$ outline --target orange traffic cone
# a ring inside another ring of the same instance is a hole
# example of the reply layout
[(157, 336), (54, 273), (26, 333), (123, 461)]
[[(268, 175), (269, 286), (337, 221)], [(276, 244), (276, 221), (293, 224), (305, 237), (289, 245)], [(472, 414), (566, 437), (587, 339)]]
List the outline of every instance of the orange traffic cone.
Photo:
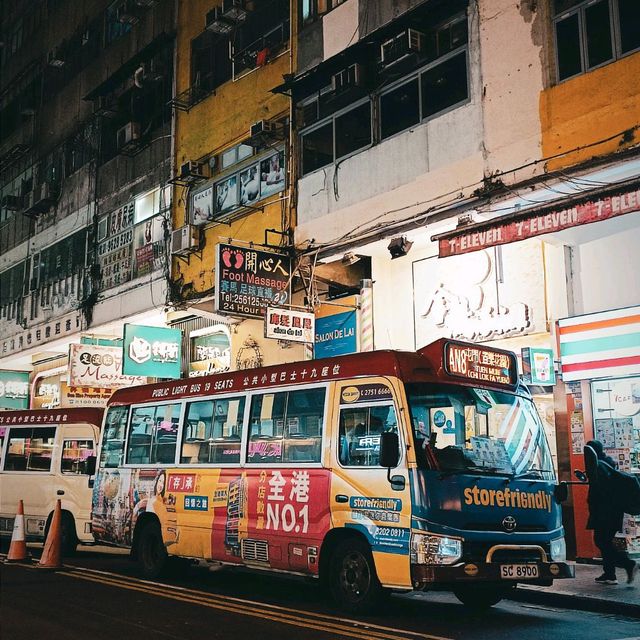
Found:
[(7, 562), (18, 562), (28, 560), (29, 558), (26, 545), (25, 534), (24, 509), (23, 500), (19, 500), (17, 513), (14, 522), (13, 530), (10, 547), (6, 559)]
[(58, 499), (45, 543), (42, 555), (37, 567), (43, 569), (56, 570), (62, 568), (62, 523), (61, 500)]

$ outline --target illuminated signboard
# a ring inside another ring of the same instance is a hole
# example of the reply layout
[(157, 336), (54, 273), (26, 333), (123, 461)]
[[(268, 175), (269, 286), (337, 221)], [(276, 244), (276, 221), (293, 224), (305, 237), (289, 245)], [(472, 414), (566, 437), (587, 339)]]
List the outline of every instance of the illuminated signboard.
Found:
[(504, 351), (500, 351), (480, 346), (451, 342), (446, 342), (444, 349), (444, 359), (445, 371), (450, 375), (480, 382), (514, 386), (517, 382), (517, 366), (514, 354)]

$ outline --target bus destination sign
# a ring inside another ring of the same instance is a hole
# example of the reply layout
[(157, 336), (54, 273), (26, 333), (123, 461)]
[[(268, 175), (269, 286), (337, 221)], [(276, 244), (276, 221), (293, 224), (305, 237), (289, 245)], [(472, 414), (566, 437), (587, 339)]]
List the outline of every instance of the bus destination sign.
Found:
[(445, 370), (450, 375), (475, 381), (513, 386), (517, 381), (517, 368), (515, 358), (511, 353), (474, 345), (445, 342), (444, 358)]

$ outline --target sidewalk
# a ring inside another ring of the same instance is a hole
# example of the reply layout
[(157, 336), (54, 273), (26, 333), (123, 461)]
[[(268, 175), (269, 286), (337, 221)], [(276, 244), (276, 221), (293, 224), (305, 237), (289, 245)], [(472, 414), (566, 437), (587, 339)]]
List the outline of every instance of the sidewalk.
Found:
[(632, 585), (626, 585), (626, 572), (621, 569), (617, 570), (619, 585), (602, 585), (595, 583), (594, 579), (603, 573), (601, 565), (581, 564), (576, 564), (576, 579), (556, 580), (552, 587), (530, 586), (520, 585), (511, 599), (526, 602), (609, 613), (617, 613), (640, 618), (640, 574), (635, 581)]

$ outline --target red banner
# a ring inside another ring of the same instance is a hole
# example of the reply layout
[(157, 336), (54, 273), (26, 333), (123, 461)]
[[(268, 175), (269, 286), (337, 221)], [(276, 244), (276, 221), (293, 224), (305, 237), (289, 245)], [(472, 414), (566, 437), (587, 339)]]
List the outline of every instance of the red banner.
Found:
[(532, 214), (506, 220), (503, 218), (481, 226), (476, 225), (471, 229), (456, 231), (434, 237), (439, 243), (439, 257), (446, 257), (481, 250), (493, 246), (515, 242), (540, 235), (557, 232), (569, 228), (604, 220), (640, 210), (640, 189), (622, 194), (588, 202), (564, 209)]

